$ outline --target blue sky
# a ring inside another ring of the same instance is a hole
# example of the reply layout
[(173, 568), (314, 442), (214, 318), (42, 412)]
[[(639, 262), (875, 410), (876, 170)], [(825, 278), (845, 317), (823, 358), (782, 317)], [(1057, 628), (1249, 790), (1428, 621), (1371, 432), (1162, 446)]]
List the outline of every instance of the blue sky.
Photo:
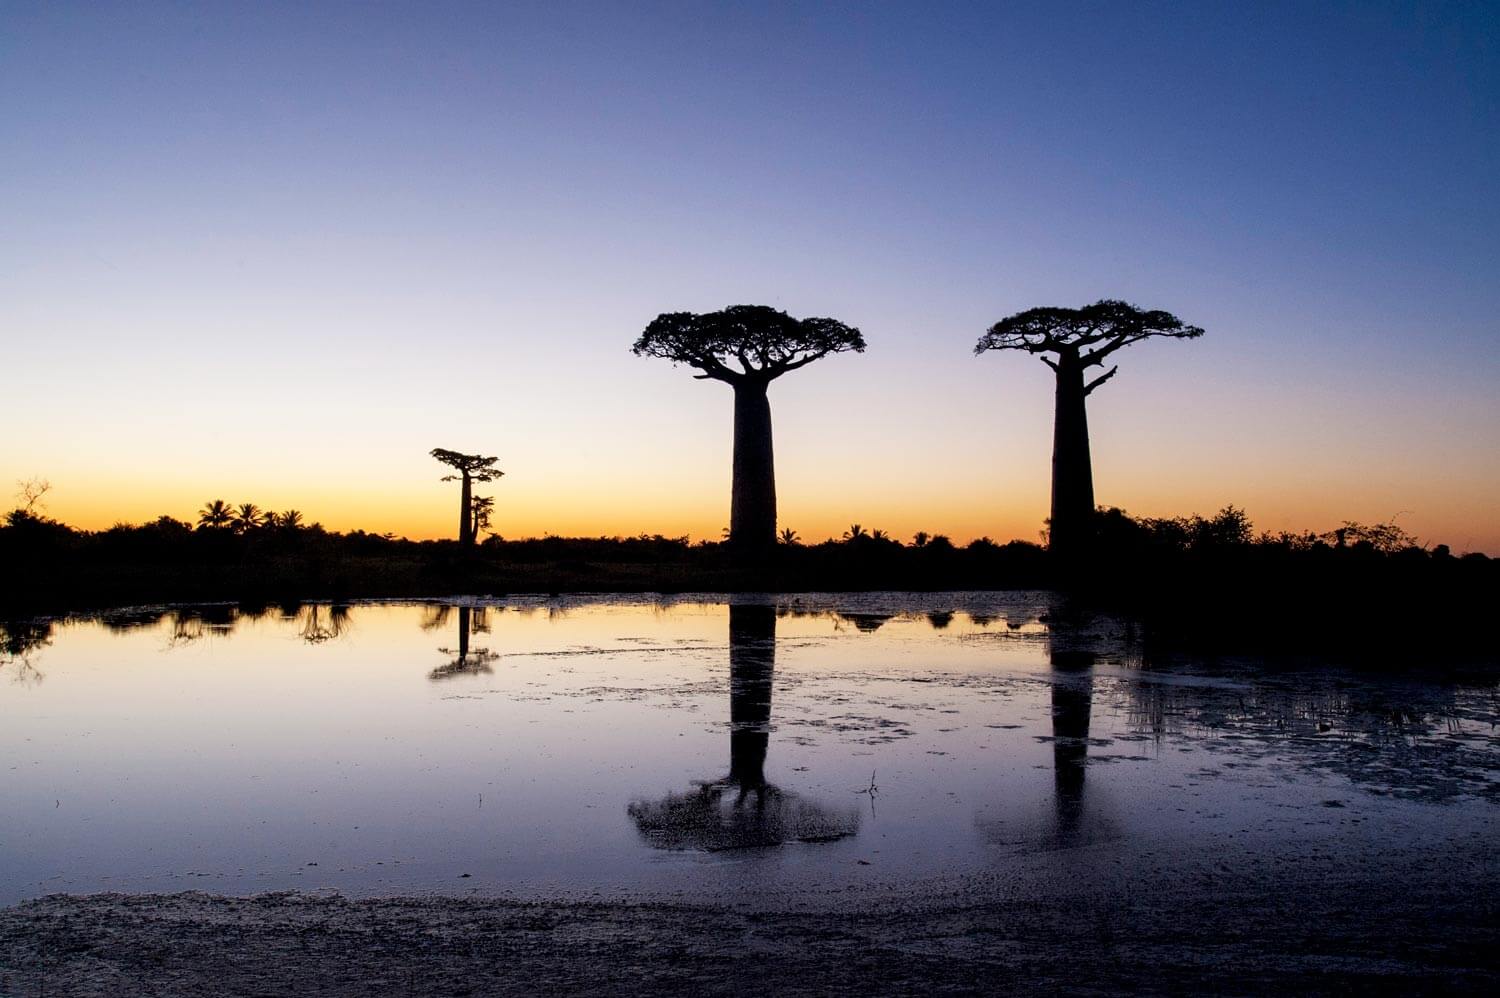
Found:
[(667, 366), (631, 357), (627, 345), (656, 312), (757, 301), (862, 327), (870, 352), (817, 364), (776, 387), (782, 521), (818, 537), (853, 519), (886, 529), (1033, 537), (1045, 512), (1051, 398), (1046, 369), (1024, 357), (968, 355), (986, 324), (1021, 308), (1122, 296), (1206, 327), (1203, 341), (1137, 346), (1092, 403), (1099, 500), (1158, 515), (1244, 504), (1263, 527), (1317, 528), (1396, 515), (1429, 539), (1500, 549), (1500, 327), (1493, 314), (1500, 246), (1497, 14), (1494, 6), (1349, 4), (495, 5), (487, 4), (9, 5), (0, 6), (0, 325), (14, 385), (0, 411), (28, 431), (0, 441), (0, 475), (54, 479), (54, 512), (82, 522), (189, 512), (210, 495), (301, 507), (333, 524), (441, 534), (451, 517), (425, 450), (437, 445), (499, 454), (510, 474), (497, 491), (502, 532), (716, 533), (727, 516), (729, 398)]

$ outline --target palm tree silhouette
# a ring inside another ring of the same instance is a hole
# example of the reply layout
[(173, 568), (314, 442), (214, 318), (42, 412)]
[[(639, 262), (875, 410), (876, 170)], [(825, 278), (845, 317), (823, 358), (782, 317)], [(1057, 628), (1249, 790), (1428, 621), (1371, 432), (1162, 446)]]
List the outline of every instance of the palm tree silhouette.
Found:
[(215, 499), (206, 504), (204, 508), (199, 512), (199, 526), (214, 529), (222, 529), (230, 525), (234, 518), (234, 513), (230, 506), (222, 499)]
[(260, 527), (266, 517), (255, 503), (243, 503), (237, 507), (233, 515), (232, 524), (236, 532), (243, 534), (249, 533)]

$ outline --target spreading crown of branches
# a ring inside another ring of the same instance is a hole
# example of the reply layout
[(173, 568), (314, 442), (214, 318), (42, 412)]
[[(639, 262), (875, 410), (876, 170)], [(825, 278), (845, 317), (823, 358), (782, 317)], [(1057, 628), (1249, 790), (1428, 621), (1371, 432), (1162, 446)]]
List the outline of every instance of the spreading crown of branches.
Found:
[(699, 314), (687, 312), (663, 313), (650, 323), (632, 348), (635, 354), (666, 359), (692, 366), (703, 372), (696, 376), (730, 382), (773, 379), (832, 353), (848, 351), (863, 352), (866, 344), (859, 330), (831, 318), (811, 317), (799, 320), (769, 306), (739, 305), (714, 312)]

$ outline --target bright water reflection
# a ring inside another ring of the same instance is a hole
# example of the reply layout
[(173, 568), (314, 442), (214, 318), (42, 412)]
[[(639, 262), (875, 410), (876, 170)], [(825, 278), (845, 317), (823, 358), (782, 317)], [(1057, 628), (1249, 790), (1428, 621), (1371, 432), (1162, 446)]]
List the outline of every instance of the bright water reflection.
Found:
[(1395, 843), (1455, 832), (1491, 835), (1500, 788), (1496, 687), (1490, 682), (1370, 678), (1324, 668), (1253, 670), (1245, 664), (1145, 663), (1134, 628), (1114, 620), (1073, 617), (1043, 594), (875, 595), (825, 598), (466, 602), (428, 605), (294, 606), (251, 614), (227, 607), (126, 612), (50, 625), (7, 626), (0, 649), (0, 903), (57, 891), (201, 889), (235, 893), (294, 887), (369, 892), (481, 890), (506, 893), (715, 892), (857, 885), (1002, 871), (1021, 857), (1082, 848), (1108, 851), (1124, 862), (1188, 846), (1272, 854), (1289, 842), (1328, 846), (1378, 835)]

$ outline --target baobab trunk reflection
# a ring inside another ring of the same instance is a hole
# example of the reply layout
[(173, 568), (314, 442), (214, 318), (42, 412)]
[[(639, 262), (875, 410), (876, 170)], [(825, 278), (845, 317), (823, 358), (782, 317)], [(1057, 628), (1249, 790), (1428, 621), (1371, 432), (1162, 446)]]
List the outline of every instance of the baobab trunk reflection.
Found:
[(730, 604), (729, 613), (730, 766), (727, 777), (704, 783), (685, 793), (671, 793), (659, 800), (632, 802), (626, 810), (645, 839), (656, 848), (717, 850), (775, 846), (790, 842), (824, 842), (856, 834), (860, 815), (854, 806), (838, 809), (805, 800), (766, 781), (765, 765), (768, 752), (775, 657), (776, 609), (771, 605)]
[(728, 781), (738, 786), (742, 798), (749, 790), (759, 790), (766, 786), (764, 770), (769, 741), (772, 689), (775, 659), (775, 637), (776, 619), (774, 606), (730, 605), (730, 681), (731, 759)]
[(1053, 650), (1050, 656), (1054, 673), (1052, 687), (1052, 715), (1056, 836), (1064, 844), (1077, 838), (1082, 821), (1093, 686), (1092, 671), (1096, 656), (1091, 652)]

